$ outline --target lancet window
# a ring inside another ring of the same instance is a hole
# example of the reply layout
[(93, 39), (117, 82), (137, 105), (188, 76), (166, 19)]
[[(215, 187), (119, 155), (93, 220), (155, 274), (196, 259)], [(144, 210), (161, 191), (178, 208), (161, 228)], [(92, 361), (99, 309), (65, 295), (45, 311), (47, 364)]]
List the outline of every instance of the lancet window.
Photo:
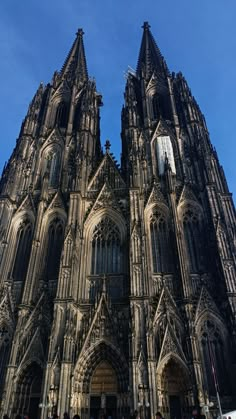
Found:
[(160, 115), (159, 105), (158, 94), (156, 93), (152, 96), (151, 101), (152, 99), (152, 109), (153, 119), (156, 120), (157, 120)]
[(190, 272), (198, 272), (202, 267), (202, 263), (201, 246), (203, 242), (201, 238), (201, 229), (200, 222), (198, 217), (195, 213), (190, 210), (185, 212), (183, 219), (183, 225), (184, 235), (189, 264)]
[(156, 212), (157, 213), (152, 214), (150, 222), (151, 247), (152, 253), (152, 260), (153, 272), (157, 273), (162, 272), (168, 272), (172, 271), (171, 250), (169, 240), (169, 230), (166, 218), (160, 213)]
[(27, 273), (28, 266), (30, 254), (32, 239), (32, 226), (29, 220), (26, 220), (21, 223), (17, 233), (16, 240), (16, 246), (15, 259), (13, 265), (12, 276), (15, 281), (24, 281)]
[(77, 130), (79, 127), (80, 120), (81, 114), (81, 102), (79, 99), (79, 102), (77, 104), (75, 108), (73, 124), (73, 130)]
[(119, 229), (115, 223), (109, 218), (105, 216), (95, 228), (93, 233), (92, 244), (91, 275), (102, 274), (106, 274), (121, 273), (123, 267), (122, 248), (121, 237)]
[(60, 102), (57, 108), (55, 122), (57, 126), (61, 128), (65, 128), (67, 127), (68, 117), (68, 106), (66, 102)]
[(63, 241), (63, 225), (60, 219), (56, 218), (57, 219), (53, 220), (49, 226), (48, 233), (48, 239), (46, 255), (45, 260), (45, 278), (48, 280), (53, 280), (57, 279), (59, 272), (60, 262), (60, 258), (62, 249)]
[[(215, 396), (216, 392), (216, 384), (219, 388), (219, 390), (222, 395), (229, 391), (229, 383), (227, 377), (227, 366), (225, 353), (224, 340), (223, 341), (219, 328), (210, 320), (206, 320), (201, 329), (201, 347), (203, 362), (204, 373), (206, 382), (208, 387), (209, 395)], [(214, 368), (215, 373), (212, 372)]]
[(56, 188), (58, 185), (60, 170), (60, 158), (59, 153), (55, 151), (56, 152), (51, 153), (49, 161), (49, 186), (53, 188)]

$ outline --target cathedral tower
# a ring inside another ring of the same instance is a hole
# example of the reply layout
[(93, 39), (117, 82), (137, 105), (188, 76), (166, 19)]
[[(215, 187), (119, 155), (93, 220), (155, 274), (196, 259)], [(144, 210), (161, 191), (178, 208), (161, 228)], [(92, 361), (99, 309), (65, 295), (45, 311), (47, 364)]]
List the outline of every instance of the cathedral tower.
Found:
[(194, 405), (209, 406), (213, 414), (217, 409), (215, 382), (210, 369), (214, 364), (223, 408), (230, 409), (235, 401), (236, 347), (235, 210), (217, 154), (211, 143), (204, 118), (182, 74), (171, 74), (151, 33), (149, 25), (145, 22), (136, 72), (128, 72), (125, 90), (125, 101), (122, 111), (122, 148), (121, 169), (116, 163), (107, 140), (104, 153), (100, 145), (99, 112), (103, 97), (96, 91), (95, 82), (88, 77), (83, 41), (83, 30), (79, 31), (61, 71), (55, 73), (51, 83), (46, 86), (40, 85), (30, 105), (13, 153), (3, 172), (0, 185), (0, 392), (1, 412), (13, 415), (27, 411), (32, 418), (45, 419), (54, 412), (80, 414), (82, 419), (99, 419), (103, 413), (115, 419), (129, 416), (131, 411), (138, 410), (142, 419), (153, 417), (159, 409), (167, 419), (181, 418), (188, 415)]

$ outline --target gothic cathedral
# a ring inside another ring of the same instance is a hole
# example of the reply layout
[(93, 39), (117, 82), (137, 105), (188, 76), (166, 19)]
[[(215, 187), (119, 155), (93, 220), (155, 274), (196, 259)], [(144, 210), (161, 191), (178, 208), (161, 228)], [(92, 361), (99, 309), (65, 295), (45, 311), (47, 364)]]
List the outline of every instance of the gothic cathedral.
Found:
[(113, 419), (128, 418), (135, 409), (142, 419), (152, 418), (159, 409), (166, 419), (180, 419), (188, 416), (194, 405), (204, 406), (213, 413), (217, 411), (216, 388), (219, 392), (223, 409), (228, 410), (235, 408), (236, 394), (236, 235), (235, 210), (222, 167), (210, 140), (204, 117), (182, 74), (171, 74), (151, 33), (149, 25), (145, 21), (136, 72), (129, 70), (126, 82), (121, 134), (122, 147), (121, 166), (117, 164), (107, 140), (104, 152), (100, 144), (99, 112), (102, 100), (94, 81), (88, 77), (83, 40), (83, 30), (79, 30), (61, 71), (55, 73), (50, 84), (40, 85), (30, 105), (13, 152), (3, 171), (0, 186), (0, 387), (1, 414), (8, 413), (12, 418), (27, 411), (32, 419), (44, 419), (56, 412), (62, 417), (65, 410), (72, 416), (77, 413), (84, 419), (98, 419), (104, 414)]

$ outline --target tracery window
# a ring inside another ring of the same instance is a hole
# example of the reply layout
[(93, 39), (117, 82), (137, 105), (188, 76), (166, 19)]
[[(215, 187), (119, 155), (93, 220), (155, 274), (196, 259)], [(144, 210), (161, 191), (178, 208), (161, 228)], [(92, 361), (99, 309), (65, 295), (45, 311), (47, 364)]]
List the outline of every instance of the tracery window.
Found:
[(91, 275), (104, 274), (121, 273), (123, 268), (122, 247), (121, 238), (119, 229), (115, 223), (109, 218), (105, 216), (95, 228), (93, 233), (92, 244)]
[(157, 120), (160, 115), (159, 102), (158, 98), (158, 94), (156, 93), (152, 96), (151, 101), (152, 99), (152, 109), (153, 119), (156, 120)]
[(68, 117), (68, 107), (67, 103), (63, 102), (60, 102), (57, 108), (55, 122), (57, 126), (61, 128), (65, 128), (67, 127)]
[(198, 216), (190, 210), (185, 212), (183, 219), (183, 225), (184, 235), (189, 264), (190, 272), (197, 272), (203, 268), (202, 263), (201, 245), (203, 245), (200, 222)]
[(60, 262), (60, 258), (62, 249), (63, 241), (63, 225), (60, 219), (56, 218), (49, 226), (48, 233), (48, 238), (46, 255), (45, 260), (45, 278), (48, 280), (53, 280), (57, 279), (59, 272)]
[(153, 272), (157, 273), (160, 272), (168, 272), (172, 271), (171, 250), (169, 239), (169, 229), (165, 218), (161, 213), (155, 212), (157, 213), (152, 214), (150, 222), (151, 245), (152, 253), (152, 260)]
[(32, 241), (32, 228), (31, 224), (29, 220), (24, 220), (20, 225), (17, 233), (16, 240), (16, 246), (15, 259), (13, 265), (12, 276), (15, 281), (24, 281), (26, 277), (28, 266), (29, 260)]
[(81, 100), (79, 100), (75, 108), (73, 123), (73, 130), (77, 130), (79, 127), (80, 120), (81, 114)]
[(215, 379), (219, 387), (219, 390), (222, 395), (227, 393), (229, 390), (229, 381), (227, 377), (227, 368), (224, 343), (219, 328), (210, 320), (206, 320), (202, 326), (201, 331), (201, 348), (203, 360), (203, 366), (205, 379), (208, 387), (209, 395), (215, 396), (216, 392), (213, 372), (212, 369), (213, 367), (215, 371)]
[(56, 188), (58, 185), (60, 170), (60, 158), (59, 153), (55, 151), (56, 152), (51, 153), (51, 154), (49, 157), (49, 186), (53, 188)]

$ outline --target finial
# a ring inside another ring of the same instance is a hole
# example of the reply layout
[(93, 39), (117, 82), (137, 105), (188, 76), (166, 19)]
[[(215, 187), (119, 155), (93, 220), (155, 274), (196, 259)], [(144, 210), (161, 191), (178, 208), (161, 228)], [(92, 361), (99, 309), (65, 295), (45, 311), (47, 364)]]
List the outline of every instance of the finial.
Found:
[(107, 154), (110, 150), (111, 145), (109, 140), (107, 139), (105, 143), (105, 147)]
[(106, 283), (106, 279), (107, 279), (105, 274), (104, 273), (102, 280), (102, 294), (106, 295), (107, 287), (106, 289), (107, 284)]
[(148, 22), (146, 21), (145, 21), (142, 27), (144, 30), (149, 30), (150, 26)]
[(76, 34), (78, 36), (81, 38), (83, 37), (84, 33), (82, 28), (79, 28)]

